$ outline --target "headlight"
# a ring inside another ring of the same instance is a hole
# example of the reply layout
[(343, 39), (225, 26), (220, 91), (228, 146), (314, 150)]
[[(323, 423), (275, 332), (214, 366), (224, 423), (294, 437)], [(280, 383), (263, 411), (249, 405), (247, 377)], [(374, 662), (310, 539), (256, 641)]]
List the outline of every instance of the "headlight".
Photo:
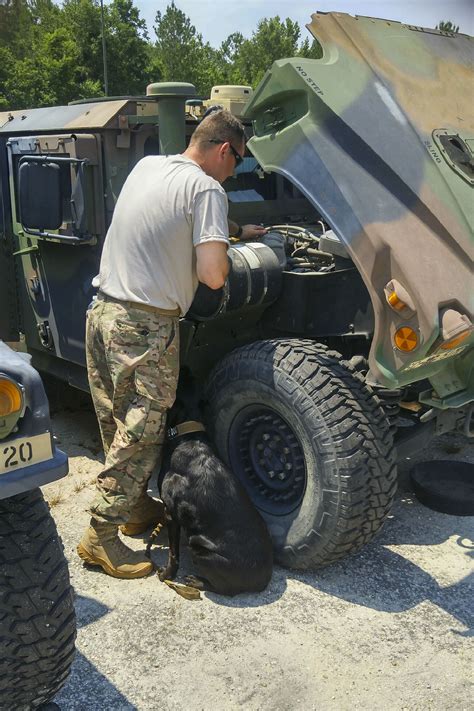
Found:
[(0, 417), (4, 418), (16, 413), (20, 415), (23, 405), (23, 392), (20, 386), (12, 380), (4, 376), (0, 375)]

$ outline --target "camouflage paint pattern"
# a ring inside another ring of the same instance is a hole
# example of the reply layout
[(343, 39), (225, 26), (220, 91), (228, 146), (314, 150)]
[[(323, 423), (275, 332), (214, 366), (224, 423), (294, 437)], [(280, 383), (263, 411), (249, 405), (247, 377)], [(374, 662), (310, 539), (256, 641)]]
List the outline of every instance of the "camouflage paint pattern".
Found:
[[(474, 38), (377, 19), (336, 13), (316, 13), (308, 29), (322, 42), (324, 55), (320, 60), (288, 59), (276, 62), (257, 88), (245, 115), (254, 121), (255, 135), (248, 146), (265, 169), (286, 176), (298, 187), (346, 245), (369, 292), (375, 316), (370, 359), (370, 381), (392, 388), (429, 379), (431, 383), (422, 399), (438, 408), (457, 407), (474, 400), (473, 336), (453, 350), (441, 350), (440, 309), (448, 306), (473, 319), (474, 178), (452, 161), (442, 142), (449, 135), (460, 138), (466, 150), (465, 160), (472, 168), (474, 156), (473, 80), (472, 63)], [(12, 216), (6, 219), (22, 254), (14, 258), (24, 272), (18, 281), (26, 341), (38, 367), (58, 373), (77, 387), (87, 388), (84, 369), (84, 313), (94, 293), (92, 278), (97, 272), (102, 242), (121, 188), (133, 165), (163, 138), (159, 112), (152, 97), (116, 97), (111, 100), (87, 100), (67, 106), (0, 113), (0, 179), (6, 199), (11, 200)], [(59, 246), (25, 233), (15, 218), (20, 214), (15, 201), (15, 165), (21, 156), (66, 153), (87, 158), (85, 206), (95, 244), (80, 249)], [(406, 289), (415, 305), (415, 313), (406, 318), (388, 307), (383, 288), (394, 278)], [(240, 223), (272, 220), (274, 207), (270, 199), (267, 212), (260, 212), (267, 202), (236, 205)], [(182, 320), (188, 358), (208, 369), (212, 364), (200, 342), (192, 343), (192, 323)], [(396, 329), (410, 325), (418, 335), (418, 346), (410, 353), (399, 351), (393, 343)], [(45, 324), (51, 336), (45, 343), (39, 336)], [(8, 291), (0, 282), (0, 298), (8, 302)], [(281, 213), (285, 220), (299, 210), (289, 209)], [(304, 306), (319, 313), (324, 303)], [(225, 347), (230, 350), (236, 344), (233, 334)], [(186, 131), (189, 137), (195, 125), (187, 120)], [(88, 138), (92, 132), (96, 141), (94, 153)], [(430, 400), (433, 388), (438, 396)]]
[(119, 524), (126, 523), (134, 506), (144, 491), (154, 468), (161, 461), (161, 451), (165, 435), (166, 413), (174, 402), (179, 368), (179, 331), (177, 318), (165, 316), (120, 304), (104, 301), (98, 298), (88, 312), (86, 332), (86, 349), (89, 384), (100, 428), (105, 456), (105, 464), (97, 480), (98, 495), (91, 505), (91, 514), (98, 519)]
[[(335, 13), (317, 13), (308, 28), (321, 43), (324, 55), (320, 60), (290, 59), (276, 61), (263, 79), (246, 108), (245, 116), (254, 120), (254, 135), (248, 146), (264, 169), (287, 176), (317, 208), (347, 247), (369, 291), (375, 312), (375, 327), (369, 361), (371, 380), (389, 388), (429, 378), (446, 406), (458, 406), (474, 398), (473, 368), (460, 363), (473, 362), (473, 336), (453, 350), (440, 350), (440, 310), (448, 305), (474, 320), (474, 234), (474, 116), (472, 99), (474, 39), (378, 19)], [(416, 310), (409, 318), (389, 308), (383, 288), (394, 278), (408, 291)], [(418, 348), (407, 354), (394, 346), (395, 330), (408, 325), (418, 334)], [(451, 160), (441, 141), (448, 135), (463, 143), (467, 173)]]

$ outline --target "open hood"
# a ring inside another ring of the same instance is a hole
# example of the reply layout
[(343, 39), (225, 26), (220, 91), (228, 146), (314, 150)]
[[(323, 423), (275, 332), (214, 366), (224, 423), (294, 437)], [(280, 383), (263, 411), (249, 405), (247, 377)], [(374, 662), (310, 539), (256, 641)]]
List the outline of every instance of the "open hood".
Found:
[[(307, 27), (323, 46), (323, 58), (316, 60), (293, 58), (274, 62), (246, 107), (245, 116), (253, 119), (254, 135), (248, 146), (264, 169), (283, 174), (302, 191), (345, 244), (370, 293), (375, 313), (375, 330), (370, 356), (370, 380), (390, 388), (429, 377), (441, 398), (466, 389), (474, 367), (464, 365), (473, 341), (474, 282), (473, 265), (474, 183), (473, 38), (376, 19), (333, 13), (316, 13)], [(462, 360), (462, 373), (455, 371)]]

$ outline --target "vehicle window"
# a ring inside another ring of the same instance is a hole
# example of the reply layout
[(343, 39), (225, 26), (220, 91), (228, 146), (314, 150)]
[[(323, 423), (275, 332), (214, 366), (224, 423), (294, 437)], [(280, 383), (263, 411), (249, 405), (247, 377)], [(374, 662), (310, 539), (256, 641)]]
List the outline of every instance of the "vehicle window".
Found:
[[(72, 222), (71, 205), (71, 193), (72, 189), (71, 180), (71, 166), (66, 163), (58, 163), (60, 172), (60, 181), (62, 189), (62, 210), (63, 222)], [(12, 156), (14, 167), (13, 173), (15, 202), (15, 211), (16, 221), (20, 222), (19, 209), (19, 193), (18, 166), (19, 160), (25, 156), (16, 154)], [(69, 154), (60, 154), (65, 158), (70, 157)], [(54, 163), (54, 156), (51, 156), (51, 162)]]

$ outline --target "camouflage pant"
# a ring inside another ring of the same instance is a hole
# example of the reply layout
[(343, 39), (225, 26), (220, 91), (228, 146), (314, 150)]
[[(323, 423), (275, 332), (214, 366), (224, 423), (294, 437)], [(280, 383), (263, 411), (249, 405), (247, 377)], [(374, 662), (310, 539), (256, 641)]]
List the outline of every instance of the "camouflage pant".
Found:
[(174, 403), (179, 367), (179, 327), (177, 317), (160, 315), (118, 303), (98, 299), (88, 312), (86, 332), (86, 352), (89, 383), (101, 433), (105, 456), (105, 464), (97, 479), (98, 495), (91, 505), (91, 514), (98, 519), (119, 524), (128, 522), (131, 510), (143, 491), (154, 468), (161, 458), (161, 450), (165, 434), (166, 412)]

